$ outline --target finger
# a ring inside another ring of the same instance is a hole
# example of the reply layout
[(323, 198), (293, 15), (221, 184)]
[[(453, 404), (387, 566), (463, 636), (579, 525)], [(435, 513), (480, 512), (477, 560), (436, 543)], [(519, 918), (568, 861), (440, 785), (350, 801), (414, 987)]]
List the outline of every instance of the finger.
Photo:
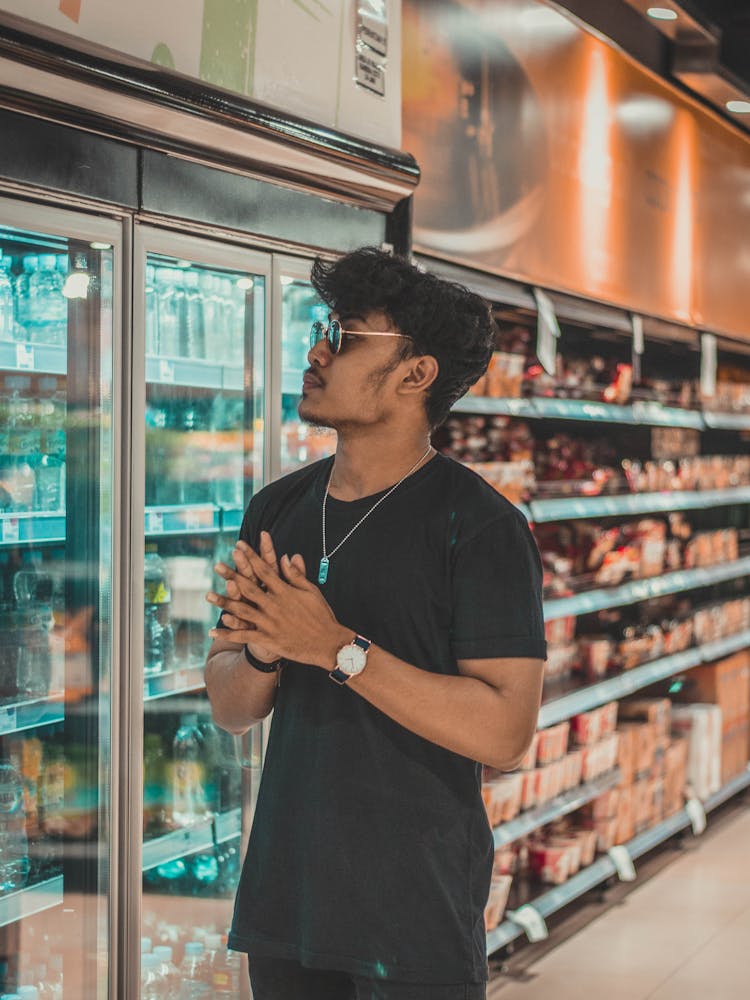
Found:
[(235, 628), (231, 627), (214, 629), (210, 630), (208, 634), (213, 638), (219, 638), (231, 642), (241, 644), (250, 644), (258, 642), (258, 631), (245, 626), (241, 628)]
[(232, 551), (232, 555), (237, 571), (245, 577), (254, 577), (250, 562), (247, 557), (246, 550), (244, 543), (238, 542)]
[(304, 559), (301, 554), (294, 554), (291, 559), (292, 564), (298, 568), (302, 574), (306, 576), (306, 567)]
[(236, 575), (233, 580), (228, 580), (226, 586), (227, 593), (230, 598), (237, 600), (245, 600), (256, 606), (262, 601), (265, 592), (259, 587), (254, 576), (251, 579), (242, 575)]
[(226, 611), (222, 616), (222, 622), (226, 627), (223, 631), (247, 633), (252, 637), (246, 640), (241, 640), (235, 637), (235, 635), (227, 636), (231, 641), (245, 641), (257, 643), (261, 641), (259, 637), (263, 634), (258, 622), (250, 623), (237, 617)]
[(225, 579), (232, 579), (236, 574), (236, 570), (221, 562), (219, 562), (214, 565), (214, 571), (220, 576)]
[(300, 569), (287, 555), (283, 555), (280, 562), (282, 572), (286, 580), (293, 586), (298, 589), (311, 590), (316, 590), (317, 588), (307, 580), (306, 576)]
[(270, 534), (266, 531), (262, 531), (260, 537), (260, 554), (262, 559), (271, 567), (278, 572), (278, 562), (276, 552)]
[(258, 613), (258, 609), (242, 601), (232, 600), (230, 598), (222, 596), (213, 592), (209, 592), (206, 596), (207, 601), (213, 605), (231, 613), (234, 616), (246, 622), (254, 621)]
[(280, 593), (282, 589), (282, 582), (276, 569), (271, 567), (253, 551), (250, 547), (245, 547), (244, 552), (259, 583), (268, 591), (272, 593)]

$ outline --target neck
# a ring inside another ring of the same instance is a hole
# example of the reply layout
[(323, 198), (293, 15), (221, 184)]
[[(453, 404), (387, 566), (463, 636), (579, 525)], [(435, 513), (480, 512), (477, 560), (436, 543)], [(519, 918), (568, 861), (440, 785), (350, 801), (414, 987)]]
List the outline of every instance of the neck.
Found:
[(329, 493), (335, 499), (350, 501), (369, 496), (387, 489), (399, 481), (424, 456), (425, 464), (429, 457), (426, 453), (430, 443), (429, 433), (424, 427), (407, 433), (401, 429), (384, 435), (381, 427), (376, 438), (373, 434), (349, 435), (339, 435), (332, 478)]

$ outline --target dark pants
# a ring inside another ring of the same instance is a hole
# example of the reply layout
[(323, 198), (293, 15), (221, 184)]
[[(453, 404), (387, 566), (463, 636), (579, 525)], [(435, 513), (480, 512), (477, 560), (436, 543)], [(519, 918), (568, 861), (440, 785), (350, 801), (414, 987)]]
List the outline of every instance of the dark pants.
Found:
[(383, 980), (368, 980), (341, 972), (308, 969), (293, 961), (249, 956), (249, 968), (253, 1000), (486, 1000), (486, 983), (466, 983), (445, 985), (400, 983)]

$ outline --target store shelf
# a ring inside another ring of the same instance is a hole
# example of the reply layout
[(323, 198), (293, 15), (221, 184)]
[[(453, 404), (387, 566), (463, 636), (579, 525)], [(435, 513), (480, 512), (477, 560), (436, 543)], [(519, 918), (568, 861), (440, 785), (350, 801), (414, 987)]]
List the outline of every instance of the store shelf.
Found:
[(65, 717), (64, 704), (61, 694), (55, 697), (41, 698), (20, 703), (0, 706), (0, 736), (10, 734), (63, 722)]
[(142, 854), (142, 870), (146, 871), (199, 851), (210, 851), (215, 845), (238, 836), (241, 832), (241, 809), (235, 808), (213, 818), (206, 819), (187, 827), (181, 828), (159, 837), (144, 842)]
[(713, 566), (676, 571), (648, 579), (631, 581), (616, 587), (595, 589), (570, 596), (546, 601), (544, 607), (546, 620), (572, 615), (576, 616), (610, 608), (622, 606), (662, 596), (738, 578), (750, 573), (750, 555), (737, 560)]
[(725, 429), (750, 430), (750, 414), (739, 414), (705, 411), (703, 415), (706, 426), (713, 429)]
[(144, 678), (144, 701), (152, 701), (162, 698), (200, 690), (205, 686), (203, 663), (149, 675)]
[(541, 806), (523, 813), (516, 818), (493, 829), (494, 844), (496, 849), (508, 844), (549, 823), (578, 809), (619, 783), (621, 776), (618, 768), (606, 775), (563, 793)]
[(702, 414), (698, 411), (663, 406), (655, 402), (637, 402), (628, 407), (585, 400), (541, 397), (518, 399), (465, 396), (454, 405), (453, 410), (457, 412), (485, 415), (499, 414), (535, 419), (562, 419), (588, 422), (683, 427), (702, 429), (704, 425)]
[(63, 876), (59, 875), (34, 885), (19, 890), (0, 897), (0, 928), (7, 925), (62, 904), (63, 900)]
[(0, 546), (7, 545), (64, 542), (66, 534), (66, 516), (64, 511), (32, 512), (6, 513), (0, 514)]
[(220, 526), (222, 532), (239, 532), (244, 515), (244, 508), (238, 507), (220, 507)]
[(42, 373), (46, 374), (65, 375), (67, 371), (67, 348), (63, 345), (55, 345), (33, 344), (26, 342), (0, 342), (0, 369), (6, 371)]
[(178, 505), (148, 506), (145, 511), (145, 534), (149, 537), (171, 535), (219, 533), (220, 527), (220, 509), (212, 504), (198, 504), (196, 505)]
[(146, 356), (146, 382), (153, 384), (172, 384), (197, 388), (242, 390), (243, 386), (243, 365), (221, 364), (204, 359), (170, 358)]
[[(609, 878), (616, 875), (615, 866), (609, 856), (601, 856), (593, 864), (582, 870), (562, 885), (549, 890), (533, 900), (531, 904), (545, 919)], [(682, 809), (678, 813), (632, 839), (625, 846), (631, 859), (635, 860), (691, 825), (691, 820), (686, 810)], [(709, 797), (704, 804), (705, 812), (710, 812), (746, 788), (750, 787), (750, 765), (743, 773), (726, 784), (716, 794)], [(487, 934), (487, 951), (491, 954), (524, 934), (524, 930), (509, 918)]]
[(705, 508), (733, 504), (750, 503), (750, 485), (728, 489), (697, 491), (668, 491), (636, 494), (532, 500), (530, 506), (532, 520), (537, 523), (561, 520), (629, 515), (653, 512), (669, 512), (677, 510)]

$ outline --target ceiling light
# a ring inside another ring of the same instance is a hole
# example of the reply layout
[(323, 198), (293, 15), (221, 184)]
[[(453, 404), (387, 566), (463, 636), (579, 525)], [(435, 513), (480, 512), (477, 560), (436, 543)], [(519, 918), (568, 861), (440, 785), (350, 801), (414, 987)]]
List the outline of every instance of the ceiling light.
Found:
[(646, 14), (653, 19), (667, 21), (673, 21), (678, 19), (678, 13), (670, 8), (660, 7), (649, 7)]
[(251, 290), (254, 285), (253, 279), (249, 277), (240, 277), (236, 282), (237, 287), (242, 290)]
[(99, 251), (103, 251), (111, 249), (112, 245), (111, 243), (101, 242), (92, 242), (89, 244), (92, 249)]
[(750, 101), (742, 100), (730, 100), (726, 102), (726, 108), (731, 112), (739, 114), (750, 114)]

